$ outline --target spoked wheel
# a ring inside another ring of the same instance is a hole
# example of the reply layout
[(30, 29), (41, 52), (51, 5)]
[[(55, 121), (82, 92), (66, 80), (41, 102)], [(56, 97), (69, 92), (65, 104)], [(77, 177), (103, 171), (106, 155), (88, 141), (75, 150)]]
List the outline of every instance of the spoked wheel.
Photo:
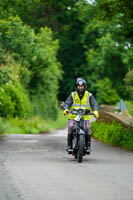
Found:
[(79, 135), (78, 147), (78, 151), (77, 156), (79, 164), (80, 163), (82, 162), (83, 153), (84, 141), (84, 136), (83, 135)]

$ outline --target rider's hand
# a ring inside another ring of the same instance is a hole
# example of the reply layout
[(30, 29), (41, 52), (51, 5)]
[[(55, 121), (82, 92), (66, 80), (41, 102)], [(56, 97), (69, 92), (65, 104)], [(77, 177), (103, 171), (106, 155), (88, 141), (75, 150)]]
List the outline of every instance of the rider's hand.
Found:
[(94, 114), (97, 119), (99, 116), (99, 115), (98, 111), (93, 111)]
[(64, 115), (67, 115), (68, 113), (68, 109), (65, 109), (64, 111)]

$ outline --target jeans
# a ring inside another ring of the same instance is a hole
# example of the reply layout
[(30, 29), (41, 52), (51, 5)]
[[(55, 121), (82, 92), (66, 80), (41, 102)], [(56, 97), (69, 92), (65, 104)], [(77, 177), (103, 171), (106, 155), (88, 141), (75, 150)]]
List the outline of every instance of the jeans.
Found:
[[(73, 130), (74, 130), (74, 120), (73, 119), (69, 119), (68, 122), (68, 134), (72, 134)], [(90, 120), (85, 120), (86, 126), (86, 135), (91, 135), (90, 124)]]

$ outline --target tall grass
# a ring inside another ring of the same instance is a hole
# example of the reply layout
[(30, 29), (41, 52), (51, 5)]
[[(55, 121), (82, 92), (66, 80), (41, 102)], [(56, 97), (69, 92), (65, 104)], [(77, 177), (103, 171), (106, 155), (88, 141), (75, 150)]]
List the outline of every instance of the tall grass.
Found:
[(62, 112), (60, 109), (58, 112), (58, 116), (56, 120), (55, 121), (48, 119), (47, 121), (45, 118), (45, 120), (39, 116), (36, 116), (30, 119), (24, 119), (14, 118), (6, 119), (0, 118), (0, 134), (37, 134), (41, 132), (46, 132), (66, 126), (67, 122), (67, 120), (62, 113)]
[(125, 101), (126, 107), (127, 105), (127, 111), (128, 109), (129, 114), (133, 116), (133, 102), (129, 101)]

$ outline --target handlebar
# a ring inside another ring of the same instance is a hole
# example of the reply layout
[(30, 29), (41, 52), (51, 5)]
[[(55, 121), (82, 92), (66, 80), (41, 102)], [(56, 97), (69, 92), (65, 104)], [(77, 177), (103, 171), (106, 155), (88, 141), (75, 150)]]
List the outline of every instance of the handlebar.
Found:
[(77, 115), (95, 115), (95, 114), (90, 112), (90, 110), (85, 109), (87, 110), (80, 109), (76, 110), (72, 110), (74, 111), (68, 110), (68, 114), (69, 113)]

